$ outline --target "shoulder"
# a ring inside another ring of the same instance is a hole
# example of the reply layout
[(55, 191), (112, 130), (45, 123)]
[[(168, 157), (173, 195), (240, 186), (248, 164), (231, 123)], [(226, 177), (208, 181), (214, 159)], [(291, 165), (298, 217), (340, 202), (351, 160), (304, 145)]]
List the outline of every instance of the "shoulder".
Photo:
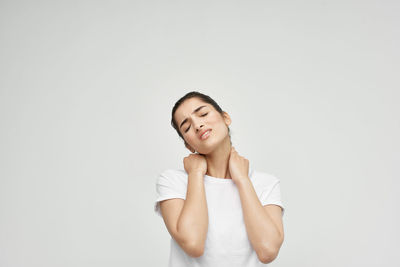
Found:
[(275, 185), (280, 182), (280, 179), (278, 178), (273, 174), (266, 172), (257, 170), (253, 170), (252, 177), (251, 181), (252, 179), (253, 185), (257, 188), (264, 189), (269, 187), (273, 187)]
[(162, 171), (158, 174), (157, 182), (170, 181), (178, 182), (183, 183), (187, 183), (187, 174), (185, 170), (179, 169), (175, 169), (169, 168), (171, 169), (166, 169)]

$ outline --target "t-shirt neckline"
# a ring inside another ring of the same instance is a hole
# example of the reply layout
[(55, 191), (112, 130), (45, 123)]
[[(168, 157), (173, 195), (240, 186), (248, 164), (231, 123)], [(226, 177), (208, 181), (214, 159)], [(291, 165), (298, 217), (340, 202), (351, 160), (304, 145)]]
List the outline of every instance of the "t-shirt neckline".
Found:
[[(230, 178), (231, 179), (225, 178), (219, 178), (211, 176), (205, 174), (204, 177), (204, 179), (210, 182), (217, 183), (234, 183), (234, 181)], [(253, 173), (253, 169), (251, 168), (249, 168), (249, 177), (250, 179)]]

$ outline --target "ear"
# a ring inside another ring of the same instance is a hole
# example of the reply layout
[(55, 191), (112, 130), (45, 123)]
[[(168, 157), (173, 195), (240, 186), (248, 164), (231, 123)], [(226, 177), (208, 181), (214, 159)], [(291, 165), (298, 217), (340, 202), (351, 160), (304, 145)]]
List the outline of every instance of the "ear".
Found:
[(231, 119), (228, 113), (224, 111), (223, 112), (223, 118), (225, 122), (227, 125), (228, 127), (231, 123)]
[(185, 142), (185, 144), (186, 148), (192, 152), (193, 153), (197, 152), (195, 150), (195, 149), (192, 148), (189, 144)]

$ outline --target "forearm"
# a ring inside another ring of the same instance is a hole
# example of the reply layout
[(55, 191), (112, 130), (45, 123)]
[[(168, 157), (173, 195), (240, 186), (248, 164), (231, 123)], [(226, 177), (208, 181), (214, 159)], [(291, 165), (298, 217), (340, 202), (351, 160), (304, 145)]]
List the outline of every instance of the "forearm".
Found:
[(273, 255), (280, 246), (280, 242), (281, 238), (279, 230), (269, 215), (265, 210), (260, 201), (250, 179), (246, 178), (247, 179), (241, 179), (237, 186), (239, 191), (243, 213), (244, 220), (248, 237), (254, 249), (261, 258), (265, 258)]
[(200, 173), (190, 173), (188, 177), (187, 193), (185, 202), (180, 215), (177, 226), (177, 230), (181, 235), (185, 237), (185, 240), (192, 245), (200, 248), (203, 247), (205, 242), (208, 228), (208, 212), (204, 184), (204, 176)]

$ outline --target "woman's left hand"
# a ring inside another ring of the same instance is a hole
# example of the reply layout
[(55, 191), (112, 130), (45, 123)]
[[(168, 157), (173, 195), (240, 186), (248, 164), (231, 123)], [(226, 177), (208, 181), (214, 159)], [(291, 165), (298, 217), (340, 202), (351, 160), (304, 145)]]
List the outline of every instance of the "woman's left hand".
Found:
[(229, 161), (229, 169), (230, 175), (232, 179), (235, 183), (241, 182), (243, 180), (249, 179), (248, 175), (249, 169), (249, 160), (244, 157), (240, 156), (233, 146), (231, 149)]

